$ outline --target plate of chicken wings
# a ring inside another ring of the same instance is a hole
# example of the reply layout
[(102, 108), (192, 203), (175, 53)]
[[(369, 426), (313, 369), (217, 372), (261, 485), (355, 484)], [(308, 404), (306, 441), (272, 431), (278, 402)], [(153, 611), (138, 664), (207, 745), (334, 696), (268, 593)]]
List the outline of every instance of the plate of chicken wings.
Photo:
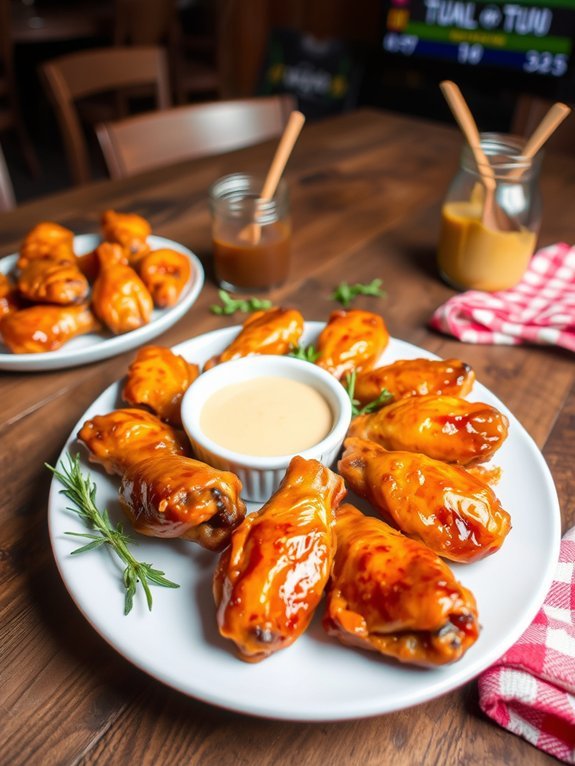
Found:
[(153, 234), (147, 220), (135, 214), (107, 210), (102, 217), (101, 234), (76, 234), (55, 222), (43, 222), (34, 227), (23, 240), (19, 253), (0, 259), (0, 369), (19, 371), (43, 371), (77, 366), (108, 358), (144, 344), (164, 332), (183, 316), (196, 300), (203, 286), (204, 270), (198, 258), (183, 245)]
[[(99, 507), (107, 507), (112, 520), (130, 520), (140, 561), (151, 562), (181, 587), (155, 590), (151, 613), (142, 597), (124, 617), (121, 567), (102, 550), (72, 557), (75, 541), (65, 533), (87, 531), (53, 481), (49, 503), (49, 525), (54, 556), (67, 589), (88, 621), (118, 652), (147, 673), (186, 694), (229, 709), (266, 717), (293, 720), (337, 720), (383, 714), (427, 701), (462, 685), (498, 659), (521, 635), (535, 615), (550, 584), (560, 541), (559, 506), (551, 474), (535, 443), (506, 406), (476, 380), (471, 367), (458, 360), (440, 360), (427, 351), (390, 336), (365, 312), (335, 311), (328, 323), (306, 322), (294, 310), (273, 309), (250, 316), (242, 328), (232, 327), (190, 339), (171, 350), (154, 346), (140, 349), (125, 378), (109, 387), (83, 414), (60, 456), (75, 452), (96, 487)], [(306, 355), (346, 383), (354, 373), (353, 399), (359, 413), (353, 420), (339, 461), (331, 467), (294, 455), (279, 490), (262, 506), (243, 502), (237, 477), (194, 459), (182, 432), (177, 403), (203, 367), (254, 353), (293, 353), (294, 348), (314, 350)]]

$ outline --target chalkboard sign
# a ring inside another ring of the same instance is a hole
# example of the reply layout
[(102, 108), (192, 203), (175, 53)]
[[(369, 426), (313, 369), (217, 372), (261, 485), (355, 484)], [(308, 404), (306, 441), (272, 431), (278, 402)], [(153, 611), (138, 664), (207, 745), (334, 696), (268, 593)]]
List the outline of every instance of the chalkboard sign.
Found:
[(384, 0), (384, 31), (382, 44), (385, 52), (406, 57), (422, 57), (447, 61), (470, 67), (481, 66), (512, 70), (528, 75), (562, 78), (569, 72), (575, 34), (575, 0), (516, 0), (512, 3), (501, 0)]
[(353, 107), (357, 101), (361, 67), (356, 56), (349, 46), (339, 40), (320, 40), (292, 29), (272, 29), (258, 89), (259, 95), (289, 93), (297, 98), (299, 109), (310, 119), (337, 113)]

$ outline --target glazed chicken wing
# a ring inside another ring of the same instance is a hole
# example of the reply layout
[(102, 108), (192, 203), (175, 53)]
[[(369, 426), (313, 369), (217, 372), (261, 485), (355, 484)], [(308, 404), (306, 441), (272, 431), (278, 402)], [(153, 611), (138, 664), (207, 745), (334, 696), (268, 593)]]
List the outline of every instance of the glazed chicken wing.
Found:
[(342, 643), (376, 651), (404, 662), (427, 666), (441, 665), (458, 660), (477, 639), (479, 632), (477, 609), (473, 595), (457, 581), (448, 566), (427, 547), (406, 537), (378, 519), (366, 516), (352, 505), (344, 504), (337, 511), (336, 525), (337, 547), (332, 575), (328, 587), (324, 626), (328, 633), (338, 638)]
[(100, 272), (93, 286), (92, 303), (95, 313), (114, 334), (121, 334), (135, 329), (150, 322), (153, 308), (152, 298), (144, 284), (133, 269), (125, 263), (125, 255), (119, 244), (102, 243), (98, 248), (98, 254), (100, 261)]
[(334, 511), (345, 494), (344, 480), (316, 461), (294, 457), (278, 490), (259, 511), (248, 516), (232, 536), (231, 545), (220, 558), (214, 578), (214, 595), (217, 607), (217, 620), (221, 635), (234, 641), (242, 659), (256, 662), (293, 643), (306, 629), (318, 604), (330, 573), (335, 550)]
[(421, 454), (402, 451), (389, 452), (373, 442), (357, 438), (348, 438), (345, 443), (345, 452), (337, 467), (351, 490), (368, 500), (384, 517), (392, 520), (399, 529), (407, 535), (422, 542), (437, 554), (454, 561), (469, 562), (482, 558), (499, 549), (510, 529), (510, 518), (489, 486), (461, 467), (438, 461)]
[(142, 258), (137, 265), (139, 275), (149, 291), (153, 299), (154, 305), (160, 308), (167, 308), (175, 304), (189, 280), (191, 272), (189, 257), (175, 250), (161, 249), (152, 252)]
[(38, 353), (54, 351), (76, 336), (98, 330), (100, 326), (93, 314), (87, 306), (55, 306), (43, 305), (28, 308), (8, 314), (0, 320), (0, 333), (6, 346), (14, 353)]
[(20, 273), (18, 280), (18, 288), (23, 297), (33, 302), (66, 305), (81, 303), (86, 299), (89, 291), (89, 285), (87, 280), (75, 263), (65, 260), (37, 259), (30, 262)]
[(151, 227), (147, 220), (137, 214), (125, 213), (120, 213), (113, 210), (109, 210), (103, 213), (101, 224), (105, 241), (121, 245), (125, 250), (128, 260), (131, 265), (135, 264), (145, 255), (151, 251), (146, 238), (151, 234)]
[(372, 414), (357, 417), (353, 421), (347, 434), (373, 441), (389, 450), (403, 450), (423, 453), (432, 458), (462, 465), (469, 465), (489, 460), (507, 437), (509, 423), (507, 417), (490, 405), (472, 402), (453, 396), (426, 395), (401, 399)]
[(20, 307), (20, 300), (15, 286), (7, 275), (0, 273), (0, 319), (10, 313), (17, 311)]
[(249, 316), (244, 323), (243, 328), (238, 335), (223, 352), (206, 363), (205, 370), (220, 363), (255, 354), (264, 354), (283, 355), (289, 352), (291, 348), (296, 347), (304, 329), (304, 319), (299, 311), (292, 309), (286, 309), (278, 307), (256, 312)]
[(383, 319), (374, 313), (360, 310), (339, 310), (333, 311), (326, 326), (319, 336), (317, 347), (319, 354), (316, 363), (339, 379), (355, 371), (369, 370), (376, 363), (389, 341), (389, 335)]
[(52, 222), (42, 222), (35, 226), (26, 236), (20, 248), (20, 256), (16, 265), (19, 270), (24, 269), (31, 261), (39, 259), (48, 259), (65, 260), (75, 264), (76, 258), (73, 249), (74, 233), (68, 229)]
[(90, 461), (102, 465), (108, 473), (121, 475), (132, 465), (148, 458), (165, 454), (174, 455), (186, 455), (187, 450), (185, 437), (166, 424), (161, 422), (156, 416), (144, 410), (127, 408), (115, 410), (107, 414), (95, 416), (84, 423), (77, 436), (79, 441), (88, 449)]
[(354, 395), (361, 405), (365, 405), (377, 398), (383, 389), (387, 389), (396, 400), (410, 396), (432, 394), (464, 397), (470, 392), (476, 377), (470, 366), (458, 360), (453, 359), (443, 360), (431, 360), (423, 359), (403, 360), (359, 374), (356, 380)]
[(122, 398), (131, 405), (142, 405), (148, 407), (163, 420), (177, 427), (181, 427), (180, 404), (184, 393), (199, 374), (198, 366), (188, 362), (181, 356), (174, 354), (170, 349), (158, 346), (148, 346), (139, 350), (135, 359), (130, 365), (127, 380), (123, 389)]
[(232, 473), (215, 469), (204, 463), (193, 459), (164, 453), (129, 466), (123, 476), (120, 491), (120, 503), (136, 531), (149, 536), (169, 538), (179, 537), (194, 541), (211, 550), (220, 550), (228, 544), (231, 533), (244, 517), (246, 508), (240, 498), (242, 486), (238, 477)]

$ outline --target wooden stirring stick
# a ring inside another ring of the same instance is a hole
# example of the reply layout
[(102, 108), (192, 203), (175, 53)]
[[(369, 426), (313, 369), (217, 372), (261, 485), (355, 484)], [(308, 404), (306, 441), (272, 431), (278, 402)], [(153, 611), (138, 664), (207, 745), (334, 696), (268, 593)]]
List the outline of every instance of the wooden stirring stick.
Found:
[[(305, 121), (304, 115), (298, 111), (292, 111), (266, 177), (261, 194), (259, 199), (264, 201), (271, 200), (274, 195), (288, 160)], [(257, 245), (261, 237), (261, 227), (256, 221), (249, 224), (240, 231), (239, 236), (240, 240), (253, 245)]]
[(511, 230), (516, 228), (503, 211), (496, 205), (495, 198), (496, 182), (494, 172), (480, 144), (480, 138), (476, 123), (458, 86), (451, 81), (442, 81), (439, 86), (472, 151), (485, 191), (482, 215), (482, 222), (486, 227), (497, 230)]
[[(532, 159), (555, 131), (571, 111), (570, 107), (560, 102), (553, 104), (529, 138), (526, 143), (521, 156), (527, 159)], [(512, 180), (519, 178), (525, 170), (525, 168), (517, 168), (509, 173), (508, 178)]]

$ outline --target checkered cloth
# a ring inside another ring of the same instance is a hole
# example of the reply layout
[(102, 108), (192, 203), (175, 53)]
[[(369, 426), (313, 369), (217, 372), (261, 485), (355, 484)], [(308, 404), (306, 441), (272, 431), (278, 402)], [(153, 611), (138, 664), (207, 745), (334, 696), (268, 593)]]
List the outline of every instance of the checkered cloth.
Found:
[(537, 747), (570, 764), (575, 764), (575, 526), (563, 538), (554, 579), (543, 606), (530, 626), (515, 645), (494, 665), (482, 674), (479, 681), (480, 705), (484, 712), (509, 731), (518, 734)]
[(526, 342), (561, 346), (575, 352), (575, 247), (560, 243), (541, 250), (536, 253), (520, 283), (512, 289), (491, 293), (476, 291), (470, 291), (454, 296), (435, 311), (430, 321), (431, 326), (464, 342), (483, 344), (518, 344)]

